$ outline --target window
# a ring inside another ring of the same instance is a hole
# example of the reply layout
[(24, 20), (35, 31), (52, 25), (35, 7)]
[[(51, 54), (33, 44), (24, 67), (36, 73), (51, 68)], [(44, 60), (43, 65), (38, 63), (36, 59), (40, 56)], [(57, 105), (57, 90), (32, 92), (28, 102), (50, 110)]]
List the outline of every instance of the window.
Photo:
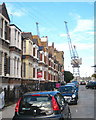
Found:
[(55, 96), (58, 103), (61, 107), (64, 106), (65, 102), (65, 101), (62, 95), (60, 94), (58, 94)]
[(26, 77), (26, 63), (24, 62), (21, 67), (22, 70), (21, 75), (22, 77)]
[(55, 81), (55, 77), (54, 75), (54, 79)]
[(68, 92), (66, 93), (70, 92), (68, 93), (73, 92), (74, 92), (75, 88), (71, 86), (67, 86), (63, 87), (60, 87), (59, 90), (61, 92)]
[(53, 110), (52, 112), (51, 105), (51, 97), (49, 96), (42, 96), (36, 95), (38, 96), (34, 95), (36, 96), (28, 95), (24, 97), (23, 97), (22, 101), (21, 99), (19, 114), (24, 115), (29, 115), (34, 116), (34, 115), (38, 116), (43, 115), (47, 115), (52, 114)]
[(19, 74), (19, 58), (17, 61), (17, 77)]
[(4, 19), (0, 18), (0, 37), (3, 37), (3, 20)]
[(7, 60), (7, 73), (10, 74), (10, 57), (8, 57)]
[[(15, 28), (15, 40), (16, 40), (16, 36), (17, 30)], [(16, 41), (15, 42), (16, 45)]]
[(33, 56), (35, 56), (35, 48), (33, 48)]
[(8, 74), (7, 73), (7, 53), (5, 53), (4, 56), (4, 75)]
[(49, 59), (49, 66), (51, 66), (51, 61)]
[(40, 53), (40, 61), (42, 61), (42, 53)]
[(24, 43), (23, 48), (25, 54), (26, 52), (26, 41), (24, 39)]
[(24, 61), (24, 77), (26, 77), (26, 63)]
[(0, 37), (3, 37), (3, 19), (1, 17), (0, 24)]
[(2, 52), (0, 50), (0, 75), (2, 75)]
[(5, 40), (7, 40), (7, 22), (5, 20)]
[(19, 46), (19, 39), (20, 33), (18, 31), (18, 48)]
[(46, 56), (44, 56), (44, 61), (46, 64)]
[(35, 78), (35, 68), (33, 68), (33, 78)]
[(16, 56), (14, 59), (14, 77), (16, 74)]
[(46, 81), (46, 71), (44, 71), (44, 78)]

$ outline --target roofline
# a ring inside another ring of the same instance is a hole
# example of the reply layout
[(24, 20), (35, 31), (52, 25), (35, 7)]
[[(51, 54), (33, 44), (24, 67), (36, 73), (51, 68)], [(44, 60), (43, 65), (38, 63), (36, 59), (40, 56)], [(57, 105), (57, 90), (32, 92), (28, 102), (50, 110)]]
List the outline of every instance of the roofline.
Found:
[(10, 24), (10, 26), (14, 26), (19, 30), (22, 32), (21, 29), (14, 24)]

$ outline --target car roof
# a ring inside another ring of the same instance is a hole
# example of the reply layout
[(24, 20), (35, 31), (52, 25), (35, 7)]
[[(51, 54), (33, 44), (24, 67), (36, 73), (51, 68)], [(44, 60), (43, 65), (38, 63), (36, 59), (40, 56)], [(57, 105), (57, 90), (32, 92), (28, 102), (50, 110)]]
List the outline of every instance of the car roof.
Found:
[(78, 83), (78, 81), (72, 81), (73, 83), (76, 82)]
[(66, 83), (69, 84), (74, 84), (75, 86), (75, 83)]
[(34, 92), (28, 92), (24, 94), (24, 96), (29, 95), (37, 95), (35, 94), (39, 95), (37, 94), (44, 95), (52, 95), (53, 96), (61, 92), (57, 91), (42, 91), (36, 92), (38, 91)]
[(75, 83), (69, 83), (66, 85), (72, 85), (76, 86)]
[(68, 86), (75, 87), (75, 85), (71, 84), (67, 84), (64, 86)]
[(71, 85), (67, 84), (63, 86), (60, 86), (60, 88), (68, 86), (74, 87), (74, 86), (70, 84)]

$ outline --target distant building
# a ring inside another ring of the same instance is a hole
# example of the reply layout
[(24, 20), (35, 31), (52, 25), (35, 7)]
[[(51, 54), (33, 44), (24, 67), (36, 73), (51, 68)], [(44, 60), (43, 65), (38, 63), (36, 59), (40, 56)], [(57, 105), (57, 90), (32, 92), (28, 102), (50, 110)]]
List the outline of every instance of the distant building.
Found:
[(40, 59), (39, 63), (39, 67), (42, 72), (42, 79), (43, 79), (48, 82), (48, 37), (47, 36), (43, 37), (45, 36), (41, 37), (40, 43), (39, 46)]
[(59, 51), (55, 49), (54, 51), (54, 55), (57, 61), (59, 61), (58, 68), (58, 70), (59, 74), (58, 72), (59, 76), (59, 80), (62, 82), (64, 82), (64, 73), (63, 75), (64, 69), (64, 52), (63, 51)]

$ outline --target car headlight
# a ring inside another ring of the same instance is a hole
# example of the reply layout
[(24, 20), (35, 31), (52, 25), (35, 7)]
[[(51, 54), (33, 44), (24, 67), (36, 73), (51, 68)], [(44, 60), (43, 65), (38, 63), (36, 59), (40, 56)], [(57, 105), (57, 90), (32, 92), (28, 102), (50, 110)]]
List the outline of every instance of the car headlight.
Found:
[(74, 94), (73, 93), (72, 98), (75, 98), (77, 96)]

